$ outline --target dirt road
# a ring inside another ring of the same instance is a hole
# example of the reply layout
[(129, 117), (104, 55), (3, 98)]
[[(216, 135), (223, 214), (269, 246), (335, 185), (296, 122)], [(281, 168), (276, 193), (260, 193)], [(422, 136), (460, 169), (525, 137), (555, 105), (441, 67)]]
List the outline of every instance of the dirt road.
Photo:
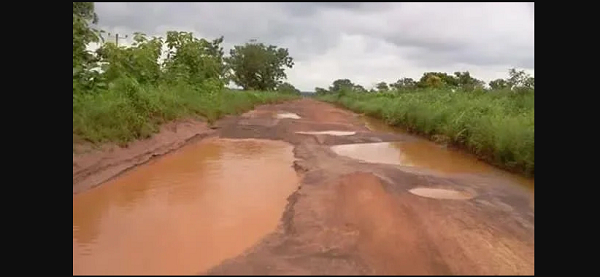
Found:
[[(201, 136), (219, 136), (225, 138), (255, 138), (281, 140), (294, 145), (295, 162), (293, 166), (301, 177), (301, 188), (290, 196), (277, 230), (237, 257), (228, 260), (202, 274), (272, 274), (503, 274), (534, 274), (534, 212), (531, 191), (502, 180), (480, 175), (441, 175), (415, 168), (363, 162), (338, 155), (330, 149), (331, 145), (371, 142), (406, 141), (413, 139), (409, 136), (371, 131), (358, 119), (358, 115), (312, 99), (303, 99), (282, 104), (262, 106), (239, 117), (228, 117), (218, 122), (214, 130), (194, 125), (196, 131), (184, 133), (186, 138)], [(117, 161), (118, 154), (106, 154), (108, 158), (74, 158), (74, 193), (100, 183), (113, 173), (155, 155), (147, 148), (139, 147), (142, 158), (121, 158), (122, 162), (101, 164), (98, 160)], [(470, 199), (452, 200), (421, 197), (408, 191), (415, 188), (452, 189), (468, 193)], [(297, 134), (301, 131), (356, 131), (353, 135), (343, 136)], [(154, 148), (163, 152), (179, 144), (170, 141)], [(275, 118), (275, 113), (296, 113), (300, 118)]]

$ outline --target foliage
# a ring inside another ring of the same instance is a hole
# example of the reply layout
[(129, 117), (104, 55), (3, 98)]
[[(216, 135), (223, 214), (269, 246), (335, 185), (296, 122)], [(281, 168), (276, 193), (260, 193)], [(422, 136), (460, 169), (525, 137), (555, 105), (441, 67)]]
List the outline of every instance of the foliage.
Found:
[(168, 84), (161, 84), (157, 86), (140, 84), (131, 79), (120, 79), (122, 80), (105, 92), (97, 94), (84, 94), (74, 95), (73, 104), (73, 134), (81, 139), (93, 142), (99, 142), (114, 141), (124, 143), (135, 139), (147, 137), (158, 130), (160, 124), (177, 119), (193, 116), (199, 116), (211, 122), (226, 114), (237, 114), (251, 109), (260, 104), (274, 103), (285, 100), (293, 99), (298, 96), (273, 92), (266, 92), (246, 91), (242, 92), (225, 90), (220, 93), (212, 95), (205, 92), (211, 88), (199, 88), (183, 83), (174, 85)]
[(534, 89), (534, 78), (530, 76), (523, 71), (518, 71), (514, 68), (513, 68), (509, 70), (509, 78), (505, 81), (507, 81), (509, 87), (514, 90), (523, 90)]
[(388, 84), (384, 82), (381, 82), (376, 85), (376, 87), (377, 91), (382, 92), (388, 91), (389, 89)]
[[(192, 33), (186, 32), (168, 31), (165, 37), (148, 37), (141, 33), (136, 33), (133, 37), (134, 42), (130, 47), (118, 46), (113, 43), (103, 43), (94, 53), (86, 50), (88, 43), (99, 41), (98, 31), (91, 28), (89, 24), (97, 22), (93, 4), (88, 2), (73, 3), (73, 136), (92, 142), (114, 141), (125, 142), (135, 139), (146, 137), (157, 131), (160, 124), (174, 119), (193, 116), (200, 116), (211, 122), (226, 114), (237, 113), (250, 109), (259, 104), (275, 102), (299, 97), (291, 93), (296, 91), (290, 83), (282, 88), (290, 90), (285, 93), (248, 91), (235, 92), (224, 89), (229, 77), (222, 46), (223, 37), (212, 40), (194, 37)], [(291, 62), (288, 52), (278, 49), (277, 57), (284, 57), (284, 61)], [(278, 71), (274, 76), (279, 80), (286, 76)], [(272, 66), (272, 59), (262, 60)]]
[(94, 2), (73, 2), (73, 68), (81, 69), (80, 67), (84, 66), (88, 63), (92, 62), (93, 58), (91, 54), (87, 52), (86, 47), (89, 42), (98, 42), (100, 38), (97, 31), (89, 26), (90, 23), (96, 23), (98, 20), (97, 16), (94, 12)]
[(163, 64), (167, 73), (166, 76), (169, 80), (186, 82), (190, 84), (201, 83), (207, 80), (219, 81), (221, 85), (225, 85), (225, 78), (224, 74), (225, 70), (223, 48), (220, 46), (223, 41), (223, 37), (218, 38), (210, 42), (205, 39), (199, 39), (194, 37), (192, 33), (188, 32), (184, 32), (168, 31), (165, 43), (168, 47), (167, 58)]
[(282, 93), (295, 94), (299, 94), (302, 92), (296, 88), (291, 84), (287, 82), (283, 82), (277, 86), (276, 91)]
[(338, 103), (352, 110), (383, 119), (390, 125), (402, 126), (411, 131), (454, 144), (461, 145), (480, 157), (500, 166), (530, 175), (534, 175), (534, 95), (532, 91), (516, 94), (508, 90), (494, 91), (490, 93), (471, 93), (462, 90), (454, 93), (446, 89), (427, 89), (416, 93), (403, 93), (391, 92), (371, 94), (347, 93), (341, 96), (334, 94), (319, 95), (319, 99), (326, 101)]
[(367, 91), (363, 86), (356, 84), (355, 84), (353, 88), (354, 91), (359, 93), (363, 93), (367, 92)]
[(440, 77), (440, 76), (432, 74), (427, 74), (422, 77), (422, 78), (419, 83), (419, 85), (423, 88), (439, 88), (443, 86), (444, 85), (452, 85), (447, 83), (447, 78), (445, 78), (445, 76)]
[(497, 79), (489, 82), (489, 86), (494, 90), (503, 89), (509, 88), (509, 83), (504, 79)]
[(528, 92), (534, 90), (534, 78), (529, 75), (522, 70), (517, 70), (513, 68), (509, 70), (509, 78), (505, 79), (498, 79), (490, 81), (489, 86), (493, 89), (507, 89), (519, 92)]
[(330, 92), (326, 89), (318, 87), (316, 87), (315, 90), (315, 94), (319, 95), (323, 95), (328, 93)]
[(427, 72), (423, 74), (423, 75), (419, 81), (418, 80), (417, 86), (423, 88), (438, 88), (444, 86), (458, 87), (458, 80), (453, 76), (446, 73), (440, 72)]
[(491, 90), (483, 88), (483, 82), (471, 76), (469, 72), (456, 72), (452, 75), (439, 72), (426, 72), (418, 82), (408, 78), (403, 78), (388, 86), (383, 82), (378, 83), (368, 94), (353, 88), (359, 87), (348, 79), (335, 80), (329, 90), (316, 88), (318, 99), (338, 103), (352, 110), (383, 119), (391, 125), (401, 125), (412, 131), (440, 140), (463, 146), (477, 155), (495, 164), (527, 174), (534, 175), (534, 79), (524, 72), (514, 69), (509, 69), (509, 78), (490, 81)]
[(473, 78), (468, 71), (464, 72), (455, 72), (454, 74), (457, 81), (460, 88), (467, 91), (471, 91), (477, 89), (482, 89), (485, 83), (483, 81)]
[(334, 92), (332, 93), (339, 92), (346, 90), (351, 90), (353, 89), (355, 85), (348, 79), (338, 79), (333, 82), (329, 89), (329, 92)]
[[(358, 84), (354, 84), (350, 79), (338, 79), (333, 82), (329, 89), (315, 88), (316, 94), (320, 94), (337, 93), (343, 91), (365, 93), (382, 93), (390, 91), (395, 93), (402, 92), (413, 92), (422, 90), (441, 89), (451, 91), (459, 90), (469, 92), (480, 92), (490, 90), (485, 87), (485, 82), (471, 76), (470, 72), (467, 71), (463, 72), (455, 72), (451, 75), (443, 72), (425, 72), (417, 82), (411, 78), (400, 78), (396, 82), (388, 84), (384, 82), (380, 82), (368, 90)], [(489, 85), (492, 90), (507, 89), (520, 92), (528, 92), (534, 90), (534, 78), (527, 74), (522, 70), (520, 71), (513, 68), (509, 70), (509, 77), (505, 79), (499, 79), (490, 81)]]
[(89, 82), (97, 76), (96, 72), (91, 71), (97, 61), (96, 57), (85, 48), (91, 42), (96, 42), (100, 41), (99, 31), (89, 27), (90, 23), (96, 23), (98, 19), (96, 14), (94, 12), (94, 3), (90, 2), (73, 2), (73, 82), (74, 90), (90, 89), (94, 86)]
[(230, 52), (230, 56), (225, 59), (228, 66), (232, 71), (231, 76), (232, 81), (246, 90), (254, 89), (255, 90), (273, 90), (280, 84), (281, 80), (287, 77), (284, 71), (285, 67), (292, 68), (294, 64), (293, 58), (289, 56), (288, 50), (283, 48), (278, 48), (272, 44), (268, 46), (262, 43), (258, 43), (254, 40), (241, 46), (235, 46)]
[(390, 84), (390, 88), (396, 90), (413, 90), (417, 88), (417, 82), (415, 81), (411, 78), (402, 78), (400, 79), (394, 83)]

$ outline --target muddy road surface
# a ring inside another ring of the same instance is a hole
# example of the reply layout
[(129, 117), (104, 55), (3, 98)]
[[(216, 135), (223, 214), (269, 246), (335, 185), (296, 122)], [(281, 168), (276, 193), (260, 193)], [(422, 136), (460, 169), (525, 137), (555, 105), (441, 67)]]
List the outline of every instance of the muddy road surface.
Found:
[[(194, 146), (187, 146), (106, 182), (118, 173), (155, 155), (146, 147), (135, 155), (127, 155), (117, 150), (102, 154), (74, 155), (74, 271), (87, 272), (93, 264), (99, 264), (80, 242), (82, 229), (93, 221), (98, 225), (101, 217), (114, 226), (140, 222), (134, 227), (121, 227), (139, 238), (134, 247), (145, 253), (161, 253), (165, 248), (172, 252), (144, 256), (148, 263), (160, 264), (160, 260), (172, 260), (154, 271), (158, 273), (228, 275), (323, 274), (327, 275), (402, 274), (534, 274), (534, 202), (533, 181), (503, 172), (462, 153), (386, 127), (348, 111), (309, 98), (280, 104), (261, 106), (240, 116), (223, 118), (212, 129), (198, 125), (192, 131), (185, 129), (184, 141), (194, 137), (204, 139), (189, 144), (213, 143), (224, 149), (214, 156), (229, 163), (206, 162), (194, 168), (192, 160), (214, 150), (194, 150)], [(120, 185), (121, 190), (132, 190), (131, 199), (140, 191), (151, 191), (145, 199), (114, 204), (129, 214), (121, 216), (114, 207), (92, 219), (83, 214), (97, 198), (111, 198), (110, 191), (126, 178), (133, 180)], [(110, 245), (123, 245), (123, 231), (103, 236), (97, 234), (115, 229), (108, 226), (95, 228), (96, 233), (87, 235), (88, 246), (103, 240), (108, 242), (96, 248), (114, 249)], [(163, 197), (159, 192), (167, 172), (148, 177), (159, 170), (181, 171), (182, 181), (168, 187), (185, 187), (183, 192), (171, 191)], [(265, 143), (264, 149), (276, 147), (279, 152), (248, 152), (247, 163), (242, 164), (228, 147), (256, 148)], [(99, 249), (97, 258), (105, 263), (104, 268), (116, 268), (114, 272), (141, 272), (131, 268), (111, 267), (116, 255)], [(168, 205), (186, 224), (150, 219), (167, 212)], [(162, 154), (179, 143), (174, 140), (162, 139), (163, 144), (146, 142)], [(200, 237), (179, 242), (184, 250), (176, 247), (178, 242), (167, 238), (173, 234), (177, 236)], [(140, 230), (156, 230), (163, 226), (163, 237), (151, 232), (144, 236)], [(208, 199), (191, 199), (195, 187)], [(241, 194), (231, 183), (249, 183)], [(149, 184), (144, 188), (122, 188), (134, 184)], [(165, 224), (179, 226), (176, 230), (166, 230)], [(223, 224), (218, 218), (230, 218), (229, 224)], [(174, 267), (186, 267), (186, 271), (176, 271)], [(156, 250), (155, 244), (169, 245)], [(213, 184), (204, 189), (203, 182)], [(247, 230), (251, 235), (240, 236)]]

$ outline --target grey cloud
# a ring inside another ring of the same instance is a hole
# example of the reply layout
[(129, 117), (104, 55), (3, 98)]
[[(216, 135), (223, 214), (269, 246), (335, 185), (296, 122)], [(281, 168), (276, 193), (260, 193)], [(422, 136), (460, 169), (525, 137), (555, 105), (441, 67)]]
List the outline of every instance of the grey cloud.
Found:
[[(394, 52), (401, 58), (421, 68), (436, 68), (460, 64), (495, 67), (507, 65), (525, 68), (533, 68), (533, 21), (534, 5), (530, 3), (389, 3), (332, 2), (232, 3), (111, 3), (101, 2), (96, 4), (96, 11), (100, 17), (99, 25), (104, 28), (143, 32), (150, 35), (164, 35), (164, 30), (177, 29), (193, 30), (200, 36), (211, 38), (224, 36), (226, 46), (244, 43), (251, 39), (288, 48), (294, 59), (312, 64), (314, 60), (344, 48), (341, 39), (344, 35), (363, 36), (365, 45), (380, 45), (384, 42), (398, 50)], [(345, 53), (347, 60), (359, 55), (376, 56), (380, 50), (368, 48), (360, 53)], [(373, 68), (364, 68), (365, 73), (379, 71)], [(392, 50), (387, 49), (383, 55), (391, 55)], [(348, 70), (358, 75), (361, 70)]]
[(380, 3), (360, 2), (292, 2), (290, 3), (284, 3), (283, 5), (288, 12), (292, 15), (297, 16), (310, 16), (320, 11), (327, 10), (345, 10), (367, 12), (375, 12), (383, 10), (390, 7), (390, 3), (386, 3), (378, 2)]
[[(296, 56), (303, 58), (312, 55), (320, 55), (329, 48), (333, 47), (338, 40), (337, 35), (324, 32), (322, 26), (306, 17), (292, 17), (297, 8), (288, 4), (304, 4), (297, 7), (313, 7), (304, 3), (289, 3), (270, 5), (262, 3), (148, 3), (98, 3), (96, 10), (100, 17), (99, 25), (112, 27), (123, 26), (130, 30), (159, 35), (156, 30), (160, 26), (188, 26), (198, 31), (204, 36), (211, 37), (224, 36), (226, 41), (238, 44), (254, 39), (271, 44), (283, 43), (287, 41), (294, 41), (301, 43), (295, 47), (287, 45), (285, 46), (301, 51)], [(355, 5), (338, 5), (338, 3), (316, 3), (315, 8), (321, 6), (343, 8), (355, 7)]]
[[(416, 54), (406, 56), (418, 64), (426, 66), (460, 63), (464, 63), (482, 66), (499, 65), (510, 63), (518, 67), (533, 68), (533, 18), (519, 18), (518, 25), (509, 18), (502, 18), (503, 14), (498, 13), (488, 4), (460, 7), (458, 3), (452, 3), (443, 8), (439, 7), (438, 11), (431, 9), (423, 9), (413, 14), (408, 13), (400, 14), (398, 20), (392, 20), (395, 27), (394, 33), (386, 30), (370, 30), (370, 32), (395, 45), (404, 48), (417, 48)], [(533, 3), (518, 3), (522, 6), (501, 7), (513, 14), (523, 13), (528, 14), (532, 11)], [(504, 23), (507, 27), (499, 27), (498, 23)], [(462, 15), (466, 18), (462, 20), (458, 15)]]
[(524, 68), (534, 68), (534, 60), (532, 55), (522, 54), (526, 52), (520, 53), (482, 53), (482, 50), (470, 48), (453, 51), (430, 51), (425, 49), (413, 48), (411, 50), (407, 51), (409, 59), (413, 61), (418, 65), (425, 67), (436, 67), (442, 65), (448, 65), (461, 63), (479, 66), (494, 66), (501, 65), (509, 67)]

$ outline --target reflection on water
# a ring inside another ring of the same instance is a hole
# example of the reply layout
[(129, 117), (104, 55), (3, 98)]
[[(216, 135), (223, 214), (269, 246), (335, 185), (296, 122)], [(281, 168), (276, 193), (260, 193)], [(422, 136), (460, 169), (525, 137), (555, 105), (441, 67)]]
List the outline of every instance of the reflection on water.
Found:
[(293, 162), (292, 146), (282, 142), (253, 140), (213, 140), (202, 141), (136, 169), (112, 181), (92, 190), (73, 196), (73, 274), (194, 274), (210, 268), (225, 259), (239, 254), (276, 228), (289, 195), (297, 188), (298, 182), (295, 172), (291, 166)]
[(294, 119), (298, 119), (302, 118), (298, 115), (294, 113), (279, 113), (275, 116), (278, 118), (282, 119), (287, 118)]
[(317, 135), (323, 135), (342, 136), (347, 136), (356, 134), (356, 132), (350, 131), (310, 131), (306, 132), (302, 131), (296, 132), (298, 134)]
[(428, 198), (442, 199), (457, 200), (465, 200), (470, 199), (474, 196), (466, 192), (463, 192), (451, 190), (444, 189), (426, 188), (415, 188), (408, 191), (416, 195)]
[(448, 148), (425, 139), (411, 135), (401, 128), (392, 127), (379, 120), (368, 117), (362, 117), (363, 122), (371, 130), (379, 132), (384, 132), (400, 134), (411, 136), (415, 138), (409, 142), (360, 143), (362, 144), (337, 145), (330, 148), (337, 154), (368, 162), (391, 164), (406, 166), (422, 167), (442, 173), (450, 174), (473, 173), (498, 176), (529, 188), (533, 189), (534, 185), (533, 179), (510, 173), (495, 167), (479, 160), (475, 157), (462, 151), (456, 149)]
[(408, 142), (389, 142), (340, 145), (333, 146), (332, 150), (338, 154), (373, 163), (381, 163), (420, 167), (426, 168), (445, 173), (486, 173), (492, 170), (490, 166), (478, 160), (463, 154), (456, 150), (446, 149), (432, 142), (425, 140), (419, 140)]

